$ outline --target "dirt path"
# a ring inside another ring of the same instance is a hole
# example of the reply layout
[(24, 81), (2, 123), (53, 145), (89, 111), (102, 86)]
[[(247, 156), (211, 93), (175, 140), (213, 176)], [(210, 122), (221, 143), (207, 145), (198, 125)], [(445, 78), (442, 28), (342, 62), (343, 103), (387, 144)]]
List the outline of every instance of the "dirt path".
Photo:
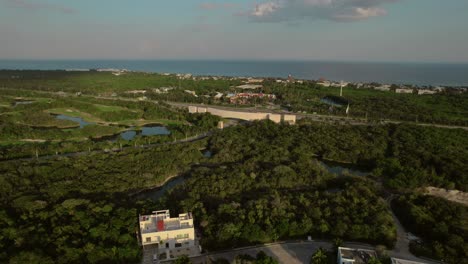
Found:
[(468, 206), (468, 193), (456, 190), (449, 190), (441, 188), (433, 187), (426, 187), (424, 190), (424, 194), (433, 196), (440, 197), (447, 200), (458, 203)]

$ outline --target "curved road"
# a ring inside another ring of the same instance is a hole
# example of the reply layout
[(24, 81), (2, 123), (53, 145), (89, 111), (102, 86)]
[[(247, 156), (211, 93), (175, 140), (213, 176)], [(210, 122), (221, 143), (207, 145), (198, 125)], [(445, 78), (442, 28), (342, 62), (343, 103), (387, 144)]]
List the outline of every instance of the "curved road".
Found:
[[(293, 241), (289, 241), (273, 243), (262, 245), (238, 248), (234, 249), (203, 254), (200, 256), (191, 258), (192, 262), (195, 264), (209, 263), (208, 260), (215, 260), (221, 258), (227, 259), (231, 264), (237, 255), (247, 254), (255, 257), (258, 252), (262, 251), (278, 260), (280, 263), (289, 264), (308, 264), (313, 253), (320, 248), (328, 250), (333, 250), (334, 246), (332, 242), (328, 241), (310, 241), (297, 240)], [(440, 264), (440, 262), (416, 258), (408, 251), (408, 255), (406, 254), (397, 253), (392, 250), (387, 253), (392, 257), (394, 257), (431, 264)], [(374, 246), (366, 244), (349, 242), (345, 242), (342, 246), (346, 247), (368, 249), (375, 249)]]

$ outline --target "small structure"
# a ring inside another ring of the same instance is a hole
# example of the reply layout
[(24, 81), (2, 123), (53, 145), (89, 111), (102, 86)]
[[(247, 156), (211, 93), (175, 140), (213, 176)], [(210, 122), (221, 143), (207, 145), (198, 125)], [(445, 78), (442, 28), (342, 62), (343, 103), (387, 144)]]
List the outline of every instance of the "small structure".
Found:
[(395, 258), (391, 258), (391, 263), (394, 264), (426, 264), (428, 263), (420, 262), (419, 262), (407, 260)]
[(438, 93), (439, 92), (435, 90), (425, 89), (418, 89), (417, 92), (418, 96), (419, 95), (429, 94), (430, 95)]
[[(195, 232), (193, 222), (192, 214), (190, 213), (179, 214), (178, 217), (171, 218), (169, 210), (163, 210), (159, 211), (155, 211), (150, 215), (139, 215), (140, 237), (142, 247), (143, 245), (144, 250), (148, 248), (157, 254), (166, 256), (165, 258), (170, 258), (177, 257), (177, 255), (184, 255), (193, 256), (198, 255), (200, 251), (198, 246), (196, 244)], [(164, 259), (164, 257), (159, 258)]]
[(262, 85), (254, 84), (246, 84), (242, 85), (236, 86), (236, 88), (243, 89), (259, 89), (264, 87)]
[(411, 94), (413, 93), (413, 89), (401, 88), (399, 88), (395, 90), (397, 92), (395, 93), (404, 94)]
[(389, 85), (380, 85), (382, 86), (374, 87), (374, 90), (383, 91), (389, 91), (391, 90), (391, 86)]
[(189, 94), (195, 97), (199, 97), (198, 96), (195, 91), (188, 90), (184, 90), (184, 92)]
[(261, 83), (265, 80), (262, 79), (248, 78), (247, 81), (247, 83)]
[(224, 96), (223, 93), (217, 92), (216, 91), (216, 96), (215, 94), (214, 98), (219, 100), (220, 99)]
[(373, 258), (377, 258), (377, 254), (374, 250), (360, 249), (347, 248), (343, 247), (339, 247), (338, 250), (337, 263), (340, 264), (366, 264), (370, 261), (369, 260)]
[(316, 83), (318, 84), (316, 85), (320, 85), (326, 87), (330, 87), (331, 86), (331, 82), (327, 81), (321, 81)]

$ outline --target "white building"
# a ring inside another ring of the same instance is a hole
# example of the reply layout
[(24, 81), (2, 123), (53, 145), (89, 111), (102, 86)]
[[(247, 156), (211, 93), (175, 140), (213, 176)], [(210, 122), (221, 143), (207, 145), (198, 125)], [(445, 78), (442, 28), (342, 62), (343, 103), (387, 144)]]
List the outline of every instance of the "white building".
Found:
[(428, 263), (420, 262), (412, 261), (401, 259), (395, 258), (391, 258), (391, 263), (394, 264), (426, 264)]
[(374, 90), (383, 91), (390, 91), (391, 87), (390, 85), (380, 85), (382, 86), (375, 87)]
[(188, 90), (184, 90), (184, 92), (192, 95), (195, 97), (199, 97), (198, 96), (195, 91)]
[(403, 94), (411, 94), (413, 93), (413, 89), (399, 88), (400, 89), (396, 89), (396, 93)]
[(177, 217), (171, 219), (169, 210), (163, 210), (161, 211), (155, 211), (150, 215), (140, 215), (139, 220), (140, 225), (141, 241), (143, 246), (152, 244), (156, 244), (160, 248), (166, 248), (173, 249), (179, 247), (185, 247), (194, 246), (195, 236), (192, 214), (190, 213), (181, 214)]
[(261, 83), (265, 80), (261, 79), (249, 78), (247, 79), (247, 83), (251, 83), (249, 84), (256, 83)]
[(435, 90), (423, 89), (419, 89), (417, 90), (418, 94), (418, 95), (431, 94), (435, 94), (439, 92)]
[(330, 87), (331, 85), (332, 84), (328, 81), (321, 81), (323, 82), (319, 82), (316, 84), (326, 87)]
[(263, 88), (263, 86), (262, 85), (248, 84), (243, 84), (245, 85), (240, 85), (235, 88), (246, 89), (256, 89)]
[(339, 247), (338, 249), (337, 262), (339, 264), (367, 264), (371, 258), (377, 258), (377, 254), (374, 250), (360, 249), (347, 248), (343, 247)]

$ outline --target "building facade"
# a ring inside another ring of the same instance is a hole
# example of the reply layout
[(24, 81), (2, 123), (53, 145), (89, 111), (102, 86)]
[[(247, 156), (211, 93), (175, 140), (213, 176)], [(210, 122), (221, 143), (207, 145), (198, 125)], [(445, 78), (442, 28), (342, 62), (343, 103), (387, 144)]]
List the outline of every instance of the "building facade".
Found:
[(195, 234), (192, 215), (191, 213), (187, 213), (181, 214), (177, 217), (171, 218), (169, 210), (163, 210), (161, 211), (155, 211), (150, 215), (140, 215), (139, 218), (141, 241), (143, 247), (150, 245), (154, 246), (159, 249), (168, 249), (170, 250), (180, 248), (186, 248), (195, 247)]
[(339, 247), (338, 249), (337, 262), (339, 264), (366, 264), (370, 261), (369, 260), (373, 258), (377, 258), (377, 253), (373, 250), (361, 249), (347, 248), (343, 247)]

